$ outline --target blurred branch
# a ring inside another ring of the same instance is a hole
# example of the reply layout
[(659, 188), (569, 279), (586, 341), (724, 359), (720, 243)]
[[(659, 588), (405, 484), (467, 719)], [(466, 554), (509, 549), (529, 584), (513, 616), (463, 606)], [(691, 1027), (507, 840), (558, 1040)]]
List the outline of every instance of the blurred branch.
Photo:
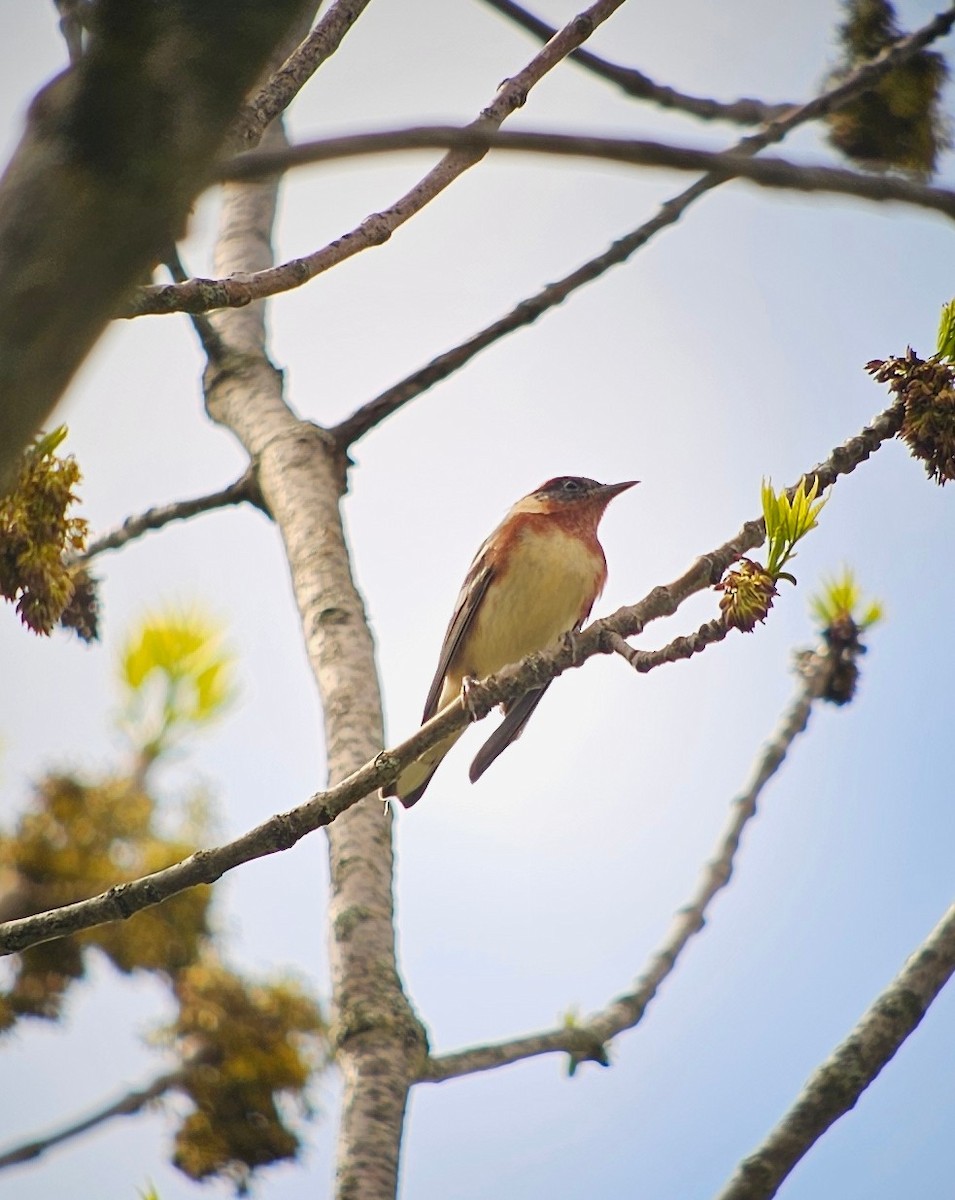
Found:
[[(334, 786), (317, 793), (299, 807), (273, 817), (227, 844), (199, 852), (162, 870), (116, 887), (83, 901), (0, 924), (0, 954), (8, 954), (109, 921), (124, 919), (198, 883), (211, 884), (239, 865), (289, 848), (311, 831), (327, 825), (375, 789), (393, 780), (403, 768), (471, 720), (483, 719), (497, 705), (511, 701), (598, 654), (613, 652), (613, 635), (622, 638), (638, 635), (651, 621), (672, 615), (688, 597), (716, 583), (730, 564), (763, 541), (765, 534), (763, 519), (748, 521), (731, 541), (698, 558), (684, 574), (669, 585), (656, 587), (641, 601), (593, 623), (551, 651), (535, 655), (469, 687), (466, 701), (459, 697), (394, 749), (384, 751)], [(820, 492), (861, 464), (900, 429), (904, 406), (897, 400), (860, 432), (832, 451), (829, 457), (806, 473), (818, 478)]]
[(234, 149), (248, 149), (258, 144), (269, 124), (286, 109), (304, 85), (324, 62), (338, 49), (344, 37), (368, 5), (369, 0), (336, 0), (307, 36), (249, 102), (241, 110), (230, 131), (228, 144)]
[(254, 469), (250, 467), (239, 479), (219, 491), (189, 500), (178, 501), (151, 508), (138, 515), (128, 517), (121, 526), (91, 541), (86, 550), (72, 561), (85, 562), (106, 551), (118, 549), (148, 532), (157, 530), (174, 521), (187, 519), (206, 512), (246, 502), (262, 507), (255, 479)]
[[(469, 150), (448, 152), (411, 190), (385, 210), (367, 217), (359, 226), (314, 253), (265, 270), (220, 280), (194, 279), (185, 284), (151, 285), (139, 290), (118, 315), (127, 317), (183, 311), (199, 312), (226, 307), (241, 307), (252, 301), (295, 288), (369, 247), (382, 244), (400, 227), (485, 155), (486, 151)], [(591, 34), (596, 27), (609, 18), (625, 0), (598, 0), (571, 21), (516, 75), (503, 82), (491, 102), (469, 128), (492, 131), (525, 102), (531, 88)]]
[(799, 690), (759, 756), (745, 789), (732, 803), (729, 818), (691, 899), (676, 913), (670, 931), (629, 993), (620, 996), (604, 1009), (581, 1022), (564, 1025), (547, 1032), (429, 1058), (419, 1079), (424, 1082), (439, 1082), (503, 1066), (532, 1057), (557, 1052), (569, 1053), (573, 1062), (587, 1059), (607, 1064), (606, 1045), (612, 1038), (636, 1026), (691, 939), (704, 928), (707, 912), (714, 898), (730, 881), (744, 828), (755, 815), (761, 792), (780, 767), (797, 736), (806, 729), (813, 705), (826, 690), (830, 674), (836, 665), (836, 657), (829, 647), (821, 646), (802, 669)]
[(177, 1086), (183, 1076), (179, 1071), (162, 1074), (144, 1088), (131, 1090), (119, 1099), (86, 1117), (51, 1134), (29, 1141), (0, 1154), (0, 1169), (35, 1160), (58, 1145), (77, 1137), (119, 1116), (135, 1115), (149, 1104)]
[(879, 995), (850, 1034), (808, 1080), (800, 1096), (759, 1148), (742, 1162), (725, 1188), (719, 1194), (718, 1200), (768, 1200), (811, 1147), (836, 1120), (850, 1110), (919, 1023), (940, 991), (955, 971), (955, 909), (954, 905), (911, 957), (890, 985)]
[[(743, 98), (728, 103), (687, 95), (669, 87), (657, 84), (639, 70), (618, 65), (586, 50), (577, 49), (568, 58), (600, 78), (617, 85), (629, 97), (649, 100), (663, 107), (676, 109), (705, 120), (723, 120), (744, 125), (753, 125), (765, 123), (781, 115), (794, 105), (786, 103), (769, 104), (755, 99)], [(554, 28), (511, 0), (484, 0), (484, 2), (545, 42), (555, 34)]]
[(70, 65), (74, 65), (82, 58), (83, 48), (83, 38), (86, 24), (83, 18), (91, 13), (92, 5), (90, 0), (53, 0), (60, 15), (59, 24), (60, 31), (66, 43)]
[(217, 174), (222, 181), (257, 179), (299, 166), (367, 154), (440, 147), (475, 152), (493, 150), (591, 158), (626, 164), (683, 171), (706, 171), (725, 180), (741, 177), (763, 187), (803, 191), (823, 191), (878, 202), (900, 202), (938, 211), (955, 218), (955, 192), (894, 176), (868, 174), (842, 168), (796, 164), (779, 158), (752, 158), (747, 154), (716, 152), (643, 140), (529, 131), (486, 132), (467, 127), (429, 126), (344, 136), (295, 145), (279, 151), (249, 153), (226, 163)]
[[(331, 430), (345, 450), (373, 427), (413, 399), (466, 365), (473, 357), (508, 334), (531, 324), (582, 286), (594, 281), (614, 266), (622, 264), (660, 232), (677, 222), (696, 200), (727, 181), (727, 175), (716, 172), (706, 174), (682, 192), (665, 202), (654, 216), (612, 244), (606, 251), (519, 303), (502, 316), (455, 347), (439, 355), (362, 406)], [(780, 140), (799, 125), (820, 118), (859, 95), (889, 71), (950, 30), (955, 21), (955, 4), (917, 31), (850, 73), (842, 82), (768, 125), (764, 130), (741, 139), (729, 152), (735, 155), (752, 155)]]
[(243, 98), (260, 73), (269, 53), (303, 8), (303, 0), (280, 0), (264, 6), (256, 0), (207, 0), (203, 5), (128, 5), (125, 0), (98, 0), (96, 31), (79, 61), (40, 91), (31, 104), (24, 133), (0, 183), (0, 488), (23, 446), (35, 434), (134, 283), (154, 264), (157, 247), (169, 244), (181, 228)]

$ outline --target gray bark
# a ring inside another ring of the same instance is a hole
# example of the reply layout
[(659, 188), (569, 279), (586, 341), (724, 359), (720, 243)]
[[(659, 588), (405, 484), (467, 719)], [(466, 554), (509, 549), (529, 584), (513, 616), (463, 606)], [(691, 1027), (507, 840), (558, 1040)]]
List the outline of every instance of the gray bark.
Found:
[[(284, 539), (307, 650), (323, 703), (329, 782), (336, 783), (380, 751), (383, 744), (381, 704), (373, 644), (361, 600), (352, 577), (339, 506), (345, 490), (345, 460), (332, 439), (320, 429), (297, 418), (283, 400), (282, 377), (266, 359), (262, 303), (212, 316), (221, 356), (207, 371), (207, 406), (212, 417), (234, 431), (256, 464), (261, 494)], [(336, 1194), (342, 1199), (392, 1197), (396, 1194), (402, 1126), (408, 1090), (426, 1055), (426, 1036), (404, 993), (397, 970), (393, 921), (391, 817), (370, 797), (341, 815), (328, 830), (331, 888), (329, 916), (334, 1047), (345, 1085), (339, 1139)], [(218, 273), (261, 269), (271, 258), (268, 240), (274, 209), (275, 188), (270, 183), (227, 187), (216, 266)]]

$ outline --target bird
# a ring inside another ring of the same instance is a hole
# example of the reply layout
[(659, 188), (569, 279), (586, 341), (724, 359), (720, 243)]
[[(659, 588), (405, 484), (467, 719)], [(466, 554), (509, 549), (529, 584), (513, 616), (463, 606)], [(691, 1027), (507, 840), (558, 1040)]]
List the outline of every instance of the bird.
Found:
[[(610, 500), (640, 481), (604, 484), (583, 476), (561, 476), (550, 479), (518, 501), (479, 549), (465, 577), (440, 652), (438, 664), (423, 711), (422, 724), (458, 697), (471, 678), (484, 678), (582, 627), (607, 580), (607, 564), (596, 530)], [(503, 706), (504, 719), (474, 758), (468, 774), (474, 783), (509, 744), (519, 737), (550, 682)], [(464, 730), (456, 731), (402, 770), (393, 782), (380, 790), (383, 800), (395, 796), (408, 809), (421, 798), (438, 767)]]

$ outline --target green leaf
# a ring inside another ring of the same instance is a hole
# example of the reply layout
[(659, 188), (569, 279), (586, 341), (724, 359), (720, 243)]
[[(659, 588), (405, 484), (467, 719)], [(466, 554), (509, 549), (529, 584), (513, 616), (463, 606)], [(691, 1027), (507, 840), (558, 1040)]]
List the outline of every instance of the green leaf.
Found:
[(943, 359), (949, 361), (955, 360), (955, 298), (942, 307), (937, 337), (937, 354)]
[(795, 581), (782, 570), (786, 564), (795, 554), (794, 548), (797, 542), (818, 524), (818, 515), (826, 502), (826, 498), (818, 499), (819, 485), (818, 477), (813, 477), (812, 485), (807, 489), (805, 476), (790, 497), (785, 490), (775, 494), (770, 480), (764, 480), (761, 489), (761, 499), (769, 546), (766, 570), (774, 581), (784, 578)]

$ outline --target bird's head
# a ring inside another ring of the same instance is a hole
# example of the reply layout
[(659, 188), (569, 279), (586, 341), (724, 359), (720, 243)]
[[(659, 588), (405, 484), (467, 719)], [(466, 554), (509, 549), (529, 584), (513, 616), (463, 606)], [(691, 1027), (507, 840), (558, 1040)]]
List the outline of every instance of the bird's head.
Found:
[(539, 514), (552, 517), (559, 523), (571, 526), (588, 527), (595, 529), (606, 507), (615, 496), (634, 486), (639, 481), (630, 481), (613, 484), (602, 484), (590, 478), (577, 476), (560, 476), (547, 481), (517, 503), (512, 510), (512, 514)]

